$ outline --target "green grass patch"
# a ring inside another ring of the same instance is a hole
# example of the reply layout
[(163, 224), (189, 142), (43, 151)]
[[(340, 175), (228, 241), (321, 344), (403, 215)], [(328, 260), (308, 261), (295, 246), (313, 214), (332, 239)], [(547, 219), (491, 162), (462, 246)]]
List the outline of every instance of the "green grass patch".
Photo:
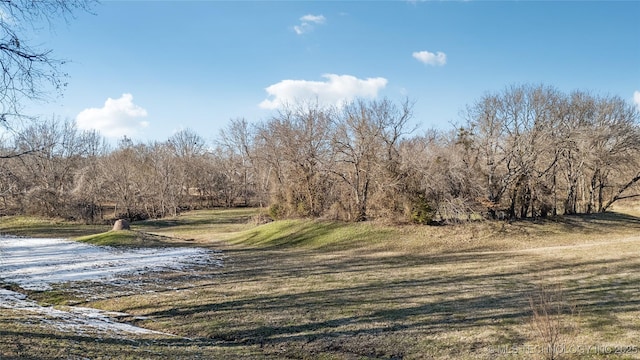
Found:
[(127, 247), (148, 247), (165, 246), (170, 245), (169, 238), (139, 231), (127, 230), (113, 230), (107, 232), (74, 238), (73, 240), (100, 246)]
[(72, 305), (77, 303), (82, 302), (82, 299), (74, 296), (63, 289), (52, 289), (54, 290), (38, 291), (32, 291), (28, 292), (29, 299), (36, 301), (39, 305), (44, 306), (67, 305)]
[(94, 245), (107, 246), (130, 246), (134, 244), (142, 242), (141, 235), (140, 233), (129, 230), (121, 230), (117, 231), (110, 231), (103, 233), (91, 235), (84, 236), (73, 239), (80, 242), (89, 243)]
[(111, 225), (90, 225), (59, 219), (51, 219), (29, 216), (6, 216), (0, 218), (0, 234), (8, 234), (29, 237), (52, 238), (68, 238), (88, 235), (103, 232), (110, 229)]
[(351, 223), (297, 219), (292, 220), (283, 220), (264, 224), (237, 234), (230, 242), (239, 245), (272, 248), (285, 248), (289, 247), (302, 248), (323, 248), (329, 250), (344, 249), (375, 244), (393, 238), (393, 234), (397, 234), (397, 229), (369, 223)]
[(262, 211), (257, 208), (241, 208), (237, 209), (220, 209), (202, 210), (186, 212), (175, 217), (149, 220), (135, 223), (135, 228), (142, 231), (171, 237), (194, 240), (202, 240), (206, 241), (227, 239), (237, 233), (251, 228), (255, 226), (252, 219)]

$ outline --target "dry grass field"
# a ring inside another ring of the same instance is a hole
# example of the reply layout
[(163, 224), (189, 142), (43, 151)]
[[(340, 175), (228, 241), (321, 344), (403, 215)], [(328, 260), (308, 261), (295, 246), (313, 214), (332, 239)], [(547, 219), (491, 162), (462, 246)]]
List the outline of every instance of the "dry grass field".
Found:
[[(5, 283), (5, 287), (20, 291), (43, 304), (59, 307), (75, 305), (131, 314), (119, 320), (160, 333), (154, 334), (132, 334), (79, 332), (59, 328), (28, 312), (3, 309), (0, 316), (0, 359), (115, 359), (243, 359), (524, 359), (537, 358), (592, 359), (640, 359), (640, 213), (636, 204), (628, 204), (614, 213), (560, 218), (555, 220), (509, 222), (480, 222), (449, 226), (394, 226), (372, 223), (349, 224), (308, 220), (287, 220), (258, 225), (251, 221), (258, 210), (244, 209), (189, 212), (175, 218), (135, 223), (132, 228), (140, 235), (129, 238), (135, 246), (194, 246), (222, 250), (224, 267), (198, 267), (188, 271), (164, 272), (130, 277), (136, 288), (126, 289), (88, 283), (66, 283), (46, 292), (23, 291)], [(2, 219), (0, 233), (75, 237), (106, 230), (67, 223)], [(125, 245), (127, 241), (101, 236), (99, 243)]]

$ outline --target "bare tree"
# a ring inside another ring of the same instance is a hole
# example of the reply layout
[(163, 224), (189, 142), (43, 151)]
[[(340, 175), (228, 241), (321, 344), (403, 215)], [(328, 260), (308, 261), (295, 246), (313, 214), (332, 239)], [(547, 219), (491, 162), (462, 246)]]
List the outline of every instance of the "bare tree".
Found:
[(589, 213), (606, 210), (618, 199), (636, 195), (628, 193), (640, 179), (638, 158), (640, 141), (637, 109), (623, 100), (615, 97), (597, 97), (585, 92), (575, 92), (567, 96), (550, 87), (523, 85), (510, 87), (501, 93), (487, 95), (470, 107), (467, 112), (468, 124), (463, 133), (470, 148), (478, 155), (478, 171), (486, 188), (484, 199), (490, 216), (496, 217), (496, 211), (505, 211), (510, 218), (556, 214), (560, 206), (565, 214)]
[[(240, 182), (242, 205), (249, 206), (252, 189), (255, 188), (254, 180), (255, 174), (255, 156), (253, 153), (253, 144), (254, 136), (246, 119), (240, 118), (231, 120), (228, 126), (220, 131), (218, 143), (219, 147), (217, 152), (225, 157), (227, 161), (220, 162), (226, 164), (225, 171), (229, 184)], [(227, 196), (227, 204), (231, 205), (234, 199)], [(232, 170), (228, 161), (236, 165), (235, 169)]]
[(104, 181), (106, 200), (114, 206), (114, 217), (124, 216), (130, 219), (135, 218), (139, 213), (140, 193), (136, 179), (137, 175), (142, 170), (142, 164), (139, 162), (141, 145), (135, 145), (131, 139), (125, 137), (120, 140), (117, 148), (101, 160), (100, 165), (100, 173)]
[(617, 97), (595, 98), (591, 119), (589, 123), (590, 136), (585, 139), (589, 150), (586, 168), (588, 178), (585, 179), (587, 196), (585, 213), (606, 211), (616, 201), (625, 198), (639, 196), (640, 193), (628, 193), (640, 179), (640, 132), (639, 115), (636, 108), (622, 99)]
[(91, 0), (54, 0), (48, 1), (12, 0), (0, 2), (0, 63), (2, 74), (0, 81), (0, 125), (9, 127), (11, 119), (26, 117), (22, 110), (22, 105), (25, 100), (43, 99), (49, 90), (60, 91), (65, 85), (65, 75), (61, 70), (64, 61), (54, 57), (51, 49), (42, 49), (30, 43), (26, 34), (29, 29), (34, 29), (41, 26), (45, 23), (51, 26), (54, 20), (61, 18), (66, 20), (77, 11), (88, 11), (95, 1)]
[(80, 165), (76, 170), (74, 176), (74, 186), (71, 192), (74, 202), (74, 210), (75, 216), (86, 221), (90, 223), (104, 219), (103, 206), (107, 198), (105, 195), (105, 183), (104, 179), (100, 174), (100, 163), (105, 156), (109, 153), (110, 149), (105, 139), (96, 131), (85, 131), (80, 134), (80, 140), (84, 147), (83, 157)]
[[(72, 121), (61, 121), (54, 119), (45, 121), (35, 122), (18, 134), (14, 147), (19, 153), (26, 154), (12, 159), (7, 170), (14, 180), (14, 185), (19, 184), (17, 188), (21, 190), (14, 195), (20, 197), (25, 211), (44, 215), (55, 216), (75, 217), (75, 202), (74, 191), (77, 173), (86, 166), (87, 158), (92, 150), (96, 148), (101, 139), (95, 132), (79, 132)], [(16, 178), (21, 181), (15, 182)]]
[(402, 165), (406, 170), (407, 176), (404, 181), (407, 195), (405, 213), (412, 222), (420, 223), (443, 222), (456, 222), (469, 219), (472, 214), (481, 212), (480, 203), (476, 200), (483, 195), (484, 189), (476, 178), (477, 173), (475, 168), (477, 159), (469, 147), (469, 143), (464, 141), (464, 133), (446, 132), (431, 130), (420, 136), (414, 136), (401, 143)]
[(302, 103), (295, 106), (286, 107), (279, 114), (260, 126), (258, 130), (259, 150), (263, 164), (272, 170), (273, 190), (273, 202), (286, 208), (283, 212), (305, 216), (317, 216), (321, 215), (326, 205), (326, 197), (328, 193), (328, 172), (332, 126), (332, 110), (313, 103)]
[[(391, 188), (396, 187), (400, 168), (398, 165), (399, 153), (398, 147), (401, 137), (406, 134), (407, 124), (411, 116), (411, 105), (406, 101), (400, 109), (387, 99), (379, 101), (367, 101), (360, 99), (344, 106), (340, 115), (337, 120), (332, 146), (335, 153), (335, 160), (338, 165), (333, 172), (350, 190), (353, 201), (352, 213), (354, 221), (362, 221), (367, 219), (371, 195), (376, 187), (379, 191), (387, 187)], [(391, 176), (384, 180), (379, 176), (383, 174)]]
[(506, 129), (505, 118), (501, 115), (502, 109), (500, 98), (496, 95), (487, 94), (466, 109), (467, 126), (460, 129), (458, 134), (459, 142), (465, 145), (464, 149), (468, 156), (477, 157), (477, 168), (482, 179), (483, 185), (486, 189), (485, 194), (486, 205), (489, 216), (493, 218), (497, 217), (503, 196), (507, 191), (512, 176), (509, 172), (509, 165), (511, 161), (511, 153), (505, 149)]
[(202, 181), (198, 180), (202, 177), (199, 170), (201, 161), (206, 151), (206, 143), (203, 137), (191, 129), (184, 129), (176, 133), (169, 138), (168, 143), (173, 152), (176, 161), (181, 170), (181, 176), (178, 178), (183, 182), (179, 185), (182, 187), (180, 203), (184, 204), (188, 203), (190, 207), (194, 207), (194, 202), (198, 199), (197, 195), (202, 195), (201, 190), (199, 186)]
[(183, 167), (176, 158), (173, 147), (166, 142), (155, 142), (147, 146), (148, 155), (148, 166), (149, 176), (147, 181), (150, 185), (148, 194), (144, 205), (145, 210), (149, 217), (163, 217), (168, 215), (175, 216), (178, 214), (181, 196), (183, 192), (183, 182), (182, 177), (184, 176)]

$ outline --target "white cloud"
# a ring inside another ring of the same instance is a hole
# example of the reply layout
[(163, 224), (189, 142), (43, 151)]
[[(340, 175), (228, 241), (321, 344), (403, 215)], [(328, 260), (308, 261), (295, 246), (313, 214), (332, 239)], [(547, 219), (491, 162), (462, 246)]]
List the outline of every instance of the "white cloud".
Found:
[(299, 35), (303, 34), (310, 31), (314, 28), (313, 24), (325, 24), (326, 18), (322, 15), (316, 15), (308, 14), (300, 17), (301, 24), (297, 25), (293, 27), (294, 31)]
[(319, 24), (323, 24), (326, 20), (326, 18), (322, 15), (315, 15), (309, 14), (304, 16), (303, 16), (299, 19), (303, 22), (311, 23), (309, 22), (311, 22)]
[(373, 98), (377, 97), (378, 91), (384, 88), (388, 82), (387, 79), (380, 77), (375, 78), (359, 79), (350, 75), (326, 74), (322, 76), (327, 81), (289, 80), (283, 80), (266, 88), (267, 93), (271, 99), (266, 99), (259, 104), (260, 108), (271, 109), (275, 109), (298, 101), (315, 100), (324, 105), (335, 105), (339, 106), (358, 97), (369, 98)]
[(412, 56), (419, 61), (425, 64), (435, 66), (444, 66), (446, 63), (447, 57), (445, 53), (439, 51), (435, 54), (428, 51), (421, 51), (419, 52), (413, 52)]
[(297, 25), (293, 27), (295, 32), (299, 35), (300, 35), (308, 31), (313, 27), (307, 23), (302, 23), (301, 25)]
[(77, 115), (76, 120), (78, 128), (86, 130), (98, 130), (103, 135), (107, 137), (116, 138), (126, 135), (131, 136), (135, 134), (141, 129), (149, 126), (149, 122), (140, 119), (147, 117), (147, 111), (143, 108), (133, 103), (133, 95), (126, 93), (117, 99), (108, 98), (102, 108), (88, 108), (82, 111)]
[(636, 106), (640, 112), (640, 91), (635, 91), (633, 97), (633, 101)]

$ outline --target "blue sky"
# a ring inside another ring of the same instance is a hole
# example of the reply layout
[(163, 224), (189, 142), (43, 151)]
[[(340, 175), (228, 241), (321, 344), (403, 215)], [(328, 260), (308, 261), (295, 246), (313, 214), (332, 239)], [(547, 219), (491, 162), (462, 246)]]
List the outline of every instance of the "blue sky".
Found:
[(104, 1), (93, 9), (94, 14), (80, 13), (68, 23), (55, 24), (54, 31), (36, 34), (31, 41), (54, 50), (54, 56), (71, 60), (62, 69), (69, 74), (69, 84), (61, 99), (28, 107), (32, 113), (75, 119), (80, 128), (95, 128), (114, 140), (125, 135), (142, 141), (163, 140), (182, 128), (191, 128), (210, 140), (233, 118), (243, 117), (252, 122), (267, 119), (284, 102), (311, 97), (328, 104), (337, 104), (355, 97), (415, 100), (414, 121), (423, 128), (447, 128), (460, 117), (460, 111), (488, 91), (497, 91), (513, 84), (529, 83), (551, 85), (566, 92), (577, 89), (619, 96), (634, 102), (634, 92), (640, 102), (640, 2), (634, 1), (538, 1), (521, 2), (501, 1), (413, 1), (257, 1)]

